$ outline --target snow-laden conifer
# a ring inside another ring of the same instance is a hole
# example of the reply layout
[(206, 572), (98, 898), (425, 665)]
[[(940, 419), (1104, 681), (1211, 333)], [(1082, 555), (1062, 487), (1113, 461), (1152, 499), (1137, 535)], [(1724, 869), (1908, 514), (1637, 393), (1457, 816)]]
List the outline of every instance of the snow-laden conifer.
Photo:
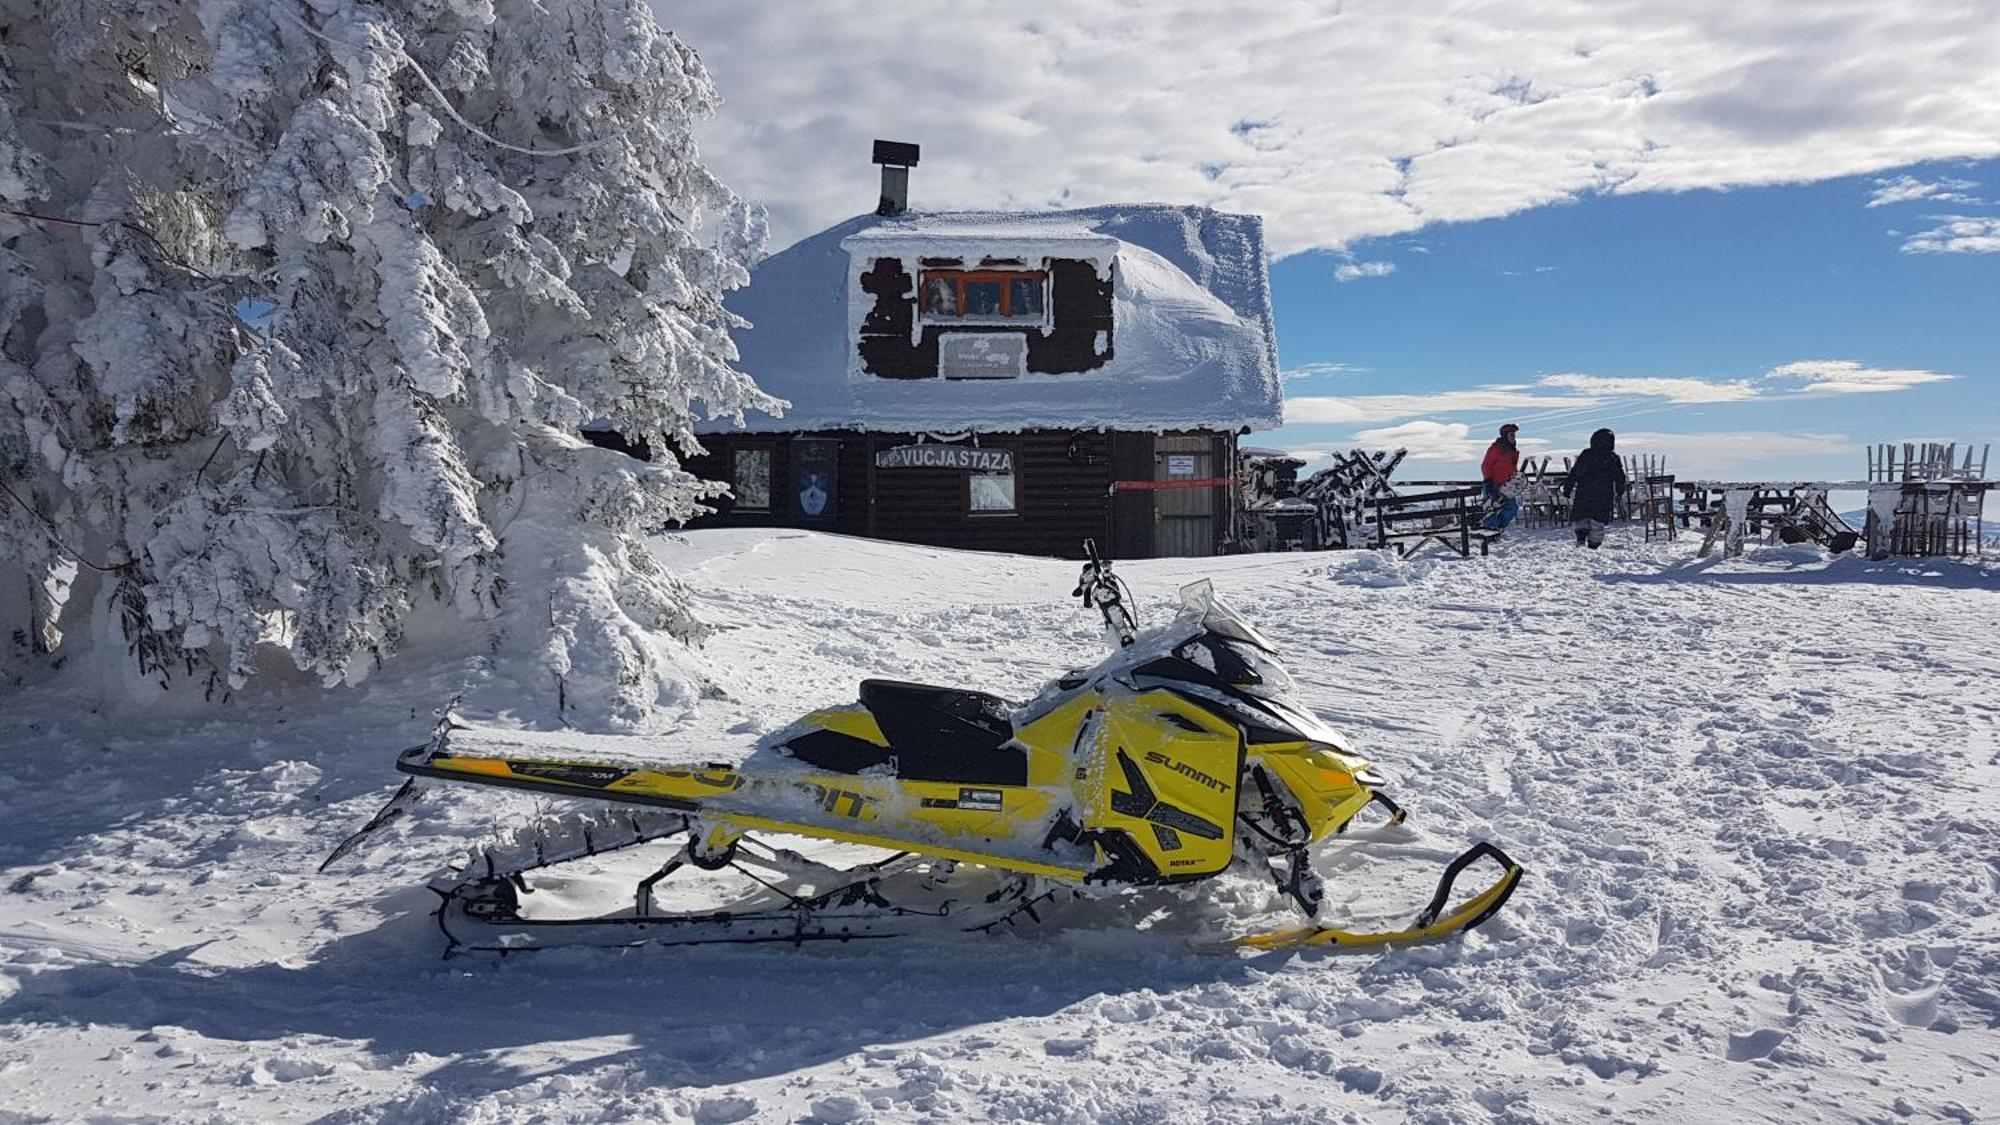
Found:
[[(689, 130), (718, 100), (697, 55), (656, 23), (645, 0), (200, 0), (42, 0), (0, 32), (0, 304), (0, 654), (112, 649), (150, 683), (187, 669), (239, 686), (277, 651), (328, 685), (361, 680), (399, 646), (418, 606), (443, 601), (486, 628), (497, 649), (536, 652), (542, 683), (580, 720), (629, 724), (688, 689), (672, 639), (695, 629), (680, 589), (647, 555), (637, 536), (691, 515), (715, 489), (678, 468), (697, 420), (771, 405), (736, 369), (721, 293), (745, 281), (763, 223), (701, 165)], [(651, 464), (588, 446), (575, 435), (592, 418), (652, 441)]]

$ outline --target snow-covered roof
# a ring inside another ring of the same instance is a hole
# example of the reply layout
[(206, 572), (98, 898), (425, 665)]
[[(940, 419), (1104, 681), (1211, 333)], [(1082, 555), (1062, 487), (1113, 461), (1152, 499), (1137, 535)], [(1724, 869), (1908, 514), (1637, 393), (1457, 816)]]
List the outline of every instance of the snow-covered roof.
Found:
[(1100, 263), (1110, 262), (1121, 246), (1119, 238), (1099, 232), (1075, 211), (1037, 214), (1003, 215), (976, 213), (900, 216), (895, 220), (868, 225), (842, 239), (842, 245), (857, 257), (892, 257), (957, 256), (993, 247), (1040, 256), (1080, 259)]
[[(1005, 432), (1039, 428), (1187, 429), (1270, 429), (1280, 425), (1282, 397), (1260, 219), (1197, 207), (1146, 204), (1027, 214), (966, 212), (857, 217), (807, 238), (756, 266), (749, 286), (729, 296), (728, 306), (753, 323), (736, 334), (742, 367), (766, 391), (792, 403), (783, 416), (751, 415), (743, 428), (757, 433), (836, 429)], [(856, 355), (857, 314), (850, 298), (857, 270), (876, 258), (895, 258), (964, 257), (975, 248), (983, 255), (1082, 259), (1113, 272), (1113, 359), (1093, 371), (996, 379), (888, 379), (861, 371)], [(736, 429), (722, 422), (702, 428), (712, 434)]]

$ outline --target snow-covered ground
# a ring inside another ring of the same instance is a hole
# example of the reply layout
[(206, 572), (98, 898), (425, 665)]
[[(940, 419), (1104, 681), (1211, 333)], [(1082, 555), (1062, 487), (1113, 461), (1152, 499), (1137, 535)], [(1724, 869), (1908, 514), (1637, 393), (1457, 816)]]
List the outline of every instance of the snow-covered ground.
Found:
[[(422, 880), (465, 847), (535, 808), (534, 799), (500, 792), (443, 791), (332, 874), (314, 874), (319, 858), (391, 792), (393, 753), (421, 739), (436, 705), (463, 688), (492, 711), (484, 666), (409, 653), (355, 691), (306, 706), (269, 675), (227, 706), (176, 704), (171, 715), (100, 714), (74, 685), (9, 689), (0, 717), (0, 1120), (460, 1121), (823, 1120), (1191, 1121), (1980, 1120), (2000, 1112), (2000, 568), (1830, 559), (1796, 547), (1696, 562), (1693, 541), (1644, 546), (1623, 528), (1594, 555), (1533, 532), (1508, 539), (1490, 559), (1394, 561), (1367, 552), (1154, 562), (1122, 568), (1157, 621), (1178, 582), (1201, 576), (1280, 639), (1306, 700), (1392, 770), (1413, 830), (1368, 832), (1325, 856), (1336, 918), (1422, 891), (1395, 862), (1493, 838), (1530, 868), (1502, 915), (1456, 943), (1381, 953), (1227, 956), (1187, 951), (1159, 918), (1141, 933), (1112, 923), (1158, 906), (1225, 915), (1269, 905), (1261, 887), (1228, 879), (1202, 904), (1161, 893), (1129, 910), (1074, 911), (1068, 928), (891, 945), (565, 953), (442, 961)], [(727, 755), (812, 705), (846, 699), (864, 675), (961, 683), (1022, 697), (1053, 672), (1094, 659), (1098, 635), (1068, 594), (1073, 565), (778, 532), (711, 532), (659, 540), (661, 558), (689, 579), (715, 632), (704, 653), (725, 693), (671, 736)]]

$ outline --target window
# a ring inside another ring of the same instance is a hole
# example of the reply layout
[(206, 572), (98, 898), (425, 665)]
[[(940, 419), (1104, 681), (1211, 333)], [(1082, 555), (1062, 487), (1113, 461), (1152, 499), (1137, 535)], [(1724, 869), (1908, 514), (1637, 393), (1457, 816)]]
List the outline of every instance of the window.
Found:
[(1009, 514), (1016, 512), (1016, 478), (1013, 472), (976, 472), (968, 474), (969, 508), (972, 513)]
[(767, 448), (737, 448), (733, 453), (732, 492), (735, 498), (734, 511), (770, 511), (771, 493), (771, 451)]
[(923, 284), (923, 310), (926, 315), (937, 316), (956, 316), (959, 306), (957, 298), (957, 286), (953, 278), (937, 275), (926, 275)]
[(1038, 271), (979, 271), (925, 270), (920, 283), (920, 306), (923, 316), (928, 320), (961, 319), (1040, 321), (1044, 316), (1048, 274)]
[(1009, 315), (1041, 317), (1043, 308), (1043, 284), (1039, 277), (1027, 278), (1018, 277), (1008, 280), (1008, 304), (1013, 313)]
[(1000, 279), (965, 279), (961, 284), (961, 290), (964, 295), (962, 307), (966, 316), (992, 316), (1003, 315), (1003, 287)]

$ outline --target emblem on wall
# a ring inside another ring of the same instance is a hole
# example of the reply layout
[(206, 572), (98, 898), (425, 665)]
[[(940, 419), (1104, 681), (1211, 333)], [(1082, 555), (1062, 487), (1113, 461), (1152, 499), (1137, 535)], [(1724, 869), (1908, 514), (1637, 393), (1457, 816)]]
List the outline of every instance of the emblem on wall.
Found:
[(818, 517), (824, 514), (829, 497), (823, 477), (818, 473), (807, 474), (805, 484), (798, 493), (800, 512), (807, 517)]
[(838, 476), (839, 442), (827, 439), (798, 439), (793, 442), (790, 461), (792, 493), (797, 514), (801, 519), (832, 521), (838, 517)]

